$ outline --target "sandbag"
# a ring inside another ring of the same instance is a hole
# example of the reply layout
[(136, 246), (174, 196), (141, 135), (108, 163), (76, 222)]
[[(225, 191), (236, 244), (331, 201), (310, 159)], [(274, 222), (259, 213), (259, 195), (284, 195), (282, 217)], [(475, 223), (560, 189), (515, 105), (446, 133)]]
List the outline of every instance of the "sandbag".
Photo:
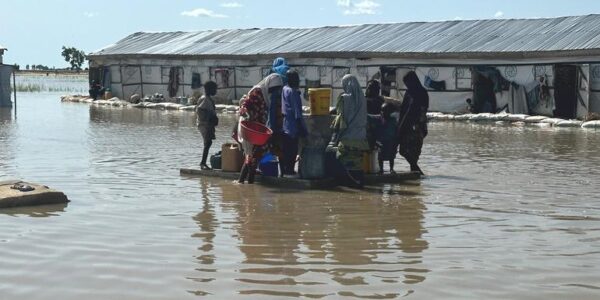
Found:
[(464, 114), (460, 115), (456, 115), (454, 118), (454, 120), (468, 120), (475, 114)]
[(543, 120), (547, 119), (549, 117), (543, 116), (530, 116), (523, 120), (527, 123), (538, 123), (542, 121)]
[(574, 120), (564, 120), (559, 122), (554, 125), (556, 127), (581, 127), (582, 123), (583, 123), (582, 121)]
[(592, 121), (584, 122), (581, 126), (581, 127), (586, 128), (600, 128), (600, 120), (596, 120)]
[(473, 115), (469, 118), (469, 121), (476, 121), (474, 122), (483, 121), (493, 121), (493, 114), (491, 113), (481, 113)]
[(524, 122), (524, 120), (530, 115), (522, 114), (508, 114), (507, 119), (508, 121), (515, 122)]
[(564, 121), (563, 119), (557, 118), (546, 118), (546, 119), (539, 121), (542, 123), (546, 123), (554, 125), (558, 123), (559, 122)]

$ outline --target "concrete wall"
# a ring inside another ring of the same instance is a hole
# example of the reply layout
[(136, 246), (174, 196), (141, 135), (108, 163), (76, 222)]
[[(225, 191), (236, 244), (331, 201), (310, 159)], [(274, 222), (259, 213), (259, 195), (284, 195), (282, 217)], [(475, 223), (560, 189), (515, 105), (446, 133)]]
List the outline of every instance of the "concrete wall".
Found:
[(11, 96), (11, 83), (12, 77), (11, 77), (13, 70), (13, 66), (0, 64), (0, 107), (12, 107)]

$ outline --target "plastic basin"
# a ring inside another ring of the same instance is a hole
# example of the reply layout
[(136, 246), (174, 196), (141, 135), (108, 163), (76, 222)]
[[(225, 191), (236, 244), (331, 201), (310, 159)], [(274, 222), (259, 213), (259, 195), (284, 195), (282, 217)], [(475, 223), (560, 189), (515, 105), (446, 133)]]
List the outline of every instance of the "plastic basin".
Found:
[(254, 145), (261, 146), (267, 143), (272, 134), (272, 130), (262, 124), (255, 122), (245, 121), (241, 121), (240, 135), (243, 139), (248, 141)]

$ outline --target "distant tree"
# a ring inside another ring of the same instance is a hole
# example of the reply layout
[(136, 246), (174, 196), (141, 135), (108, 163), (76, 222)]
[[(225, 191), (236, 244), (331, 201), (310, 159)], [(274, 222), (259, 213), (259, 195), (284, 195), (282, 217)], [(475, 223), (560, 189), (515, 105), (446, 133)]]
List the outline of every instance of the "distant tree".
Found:
[(21, 69), (19, 68), (21, 67), (17, 64), (14, 64), (14, 68), (17, 70)]
[(26, 66), (26, 70), (29, 70), (30, 68), (28, 63)]
[(81, 70), (81, 66), (82, 66), (86, 58), (85, 52), (84, 52), (73, 47), (69, 47), (63, 46), (62, 48), (62, 52), (61, 54), (65, 60), (67, 62), (71, 65), (71, 69), (74, 70)]

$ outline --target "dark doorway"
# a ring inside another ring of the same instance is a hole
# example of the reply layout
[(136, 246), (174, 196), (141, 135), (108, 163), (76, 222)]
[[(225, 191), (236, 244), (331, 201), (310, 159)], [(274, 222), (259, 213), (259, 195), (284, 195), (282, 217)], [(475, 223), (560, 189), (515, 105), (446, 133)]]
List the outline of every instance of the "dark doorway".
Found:
[(101, 84), (102, 84), (102, 67), (90, 67), (88, 72), (89, 76), (89, 83), (91, 86), (92, 81), (95, 81)]
[(573, 65), (554, 65), (554, 93), (555, 105), (554, 116), (559, 118), (568, 119), (576, 118), (577, 98), (577, 67)]
[(494, 89), (494, 82), (479, 72), (473, 72), (473, 107), (475, 113), (496, 113), (496, 99)]
[(382, 66), (381, 68), (380, 66), (381, 80), (381, 95), (389, 97), (391, 95), (391, 91), (394, 87), (395, 89), (396, 81), (396, 68), (394, 67), (388, 67)]

